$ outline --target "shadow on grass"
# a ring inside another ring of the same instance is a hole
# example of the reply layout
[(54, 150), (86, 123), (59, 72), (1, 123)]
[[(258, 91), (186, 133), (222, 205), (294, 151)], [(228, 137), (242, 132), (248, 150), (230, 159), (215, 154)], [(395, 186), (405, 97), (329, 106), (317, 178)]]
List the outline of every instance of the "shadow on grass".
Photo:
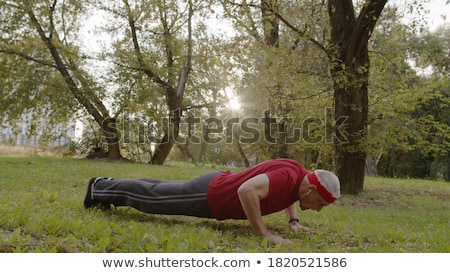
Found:
[[(216, 231), (225, 232), (233, 237), (252, 236), (256, 236), (253, 231), (247, 220), (225, 220), (221, 221), (210, 218), (204, 218), (189, 216), (167, 215), (150, 214), (141, 212), (131, 207), (120, 207), (116, 208), (114, 207), (110, 210), (102, 212), (109, 216), (111, 220), (116, 221), (116, 220), (123, 221), (132, 221), (144, 224), (147, 223), (151, 223), (154, 225), (162, 225), (173, 226), (177, 225), (184, 226), (195, 229), (201, 227), (208, 228)], [(92, 210), (98, 210), (97, 208)]]

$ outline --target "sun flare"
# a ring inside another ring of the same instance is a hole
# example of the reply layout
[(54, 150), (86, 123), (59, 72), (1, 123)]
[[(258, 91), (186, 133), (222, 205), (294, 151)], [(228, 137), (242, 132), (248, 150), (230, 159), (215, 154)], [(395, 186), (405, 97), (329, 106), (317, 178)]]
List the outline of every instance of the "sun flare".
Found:
[(237, 110), (241, 108), (241, 103), (240, 103), (238, 98), (236, 97), (232, 97), (231, 99), (230, 97), (229, 104), (228, 102), (230, 108), (233, 110)]

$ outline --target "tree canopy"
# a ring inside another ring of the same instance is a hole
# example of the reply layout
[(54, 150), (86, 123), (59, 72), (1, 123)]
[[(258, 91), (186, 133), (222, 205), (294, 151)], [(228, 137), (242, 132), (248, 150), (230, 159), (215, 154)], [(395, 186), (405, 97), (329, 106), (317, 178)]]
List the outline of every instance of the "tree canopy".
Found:
[[(102, 135), (94, 145), (103, 148), (110, 158), (125, 158), (162, 165), (168, 158), (233, 165), (250, 165), (269, 158), (288, 157), (301, 161), (308, 168), (333, 168), (340, 178), (345, 193), (359, 193), (362, 189), (365, 175), (449, 177), (448, 163), (449, 156), (449, 29), (446, 25), (434, 32), (416, 33), (414, 27), (400, 23), (401, 15), (395, 6), (386, 6), (386, 0), (347, 1), (198, 1), (194, 0), (116, 1), (63, 1), (59, 0), (13, 1), (1, 0), (0, 5), (0, 114), (12, 125), (26, 113), (31, 113), (37, 126), (48, 129), (64, 120), (77, 119), (93, 124), (93, 131), (85, 130), (86, 136)], [(239, 97), (241, 109), (232, 109), (228, 101)], [(90, 35), (89, 41), (101, 40), (98, 48), (86, 42), (86, 35)], [(47, 124), (38, 124), (42, 115), (47, 117)], [(405, 167), (404, 158), (415, 158)]]

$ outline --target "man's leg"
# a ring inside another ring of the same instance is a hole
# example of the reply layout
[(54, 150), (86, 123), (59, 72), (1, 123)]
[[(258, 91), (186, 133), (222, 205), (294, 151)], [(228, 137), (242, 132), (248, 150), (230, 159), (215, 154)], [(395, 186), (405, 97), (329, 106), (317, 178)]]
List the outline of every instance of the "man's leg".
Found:
[(190, 180), (184, 181), (166, 181), (155, 179), (134, 179), (130, 180), (98, 179), (91, 188), (93, 200), (97, 201), (103, 204), (112, 204), (116, 206), (131, 206), (141, 211), (154, 214), (179, 215), (184, 215), (211, 218), (212, 216), (209, 210), (206, 193), (208, 185), (212, 178), (221, 172), (215, 171), (198, 176)]

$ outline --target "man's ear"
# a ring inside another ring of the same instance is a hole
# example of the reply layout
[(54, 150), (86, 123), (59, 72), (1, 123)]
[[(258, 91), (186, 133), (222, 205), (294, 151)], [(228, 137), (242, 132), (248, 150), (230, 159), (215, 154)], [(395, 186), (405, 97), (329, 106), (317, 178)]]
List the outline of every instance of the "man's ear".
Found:
[(310, 184), (309, 186), (308, 184), (307, 191), (306, 195), (309, 195), (313, 190), (316, 191), (316, 189), (317, 189), (315, 185)]

